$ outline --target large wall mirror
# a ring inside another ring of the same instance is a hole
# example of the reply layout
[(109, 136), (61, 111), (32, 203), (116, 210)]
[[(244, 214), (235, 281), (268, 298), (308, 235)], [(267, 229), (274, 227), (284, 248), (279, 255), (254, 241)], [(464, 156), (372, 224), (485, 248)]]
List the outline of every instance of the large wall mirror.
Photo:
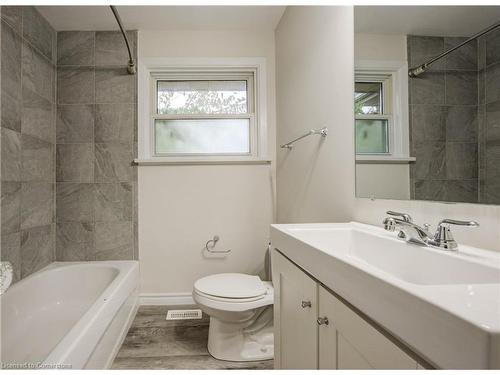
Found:
[(355, 88), (354, 92), (356, 157), (356, 197), (373, 198), (500, 204), (500, 6), (357, 6), (355, 10)]

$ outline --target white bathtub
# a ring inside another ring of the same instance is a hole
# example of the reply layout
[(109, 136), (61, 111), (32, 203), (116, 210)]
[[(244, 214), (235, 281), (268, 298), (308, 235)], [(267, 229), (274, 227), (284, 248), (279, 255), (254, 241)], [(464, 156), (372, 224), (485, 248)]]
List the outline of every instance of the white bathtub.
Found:
[(1, 308), (1, 355), (0, 360), (4, 369), (9, 368), (109, 368), (124, 338), (137, 309), (137, 292), (139, 269), (137, 261), (106, 261), (104, 262), (56, 262), (15, 284), (0, 298)]

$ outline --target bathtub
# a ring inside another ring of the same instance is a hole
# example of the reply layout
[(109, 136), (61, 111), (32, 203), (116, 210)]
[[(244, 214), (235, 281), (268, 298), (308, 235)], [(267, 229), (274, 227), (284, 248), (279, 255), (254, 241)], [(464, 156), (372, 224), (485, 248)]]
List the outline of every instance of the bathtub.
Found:
[(110, 367), (136, 313), (138, 301), (138, 283), (139, 269), (137, 261), (105, 261), (101, 262), (56, 262), (33, 274), (15, 284), (0, 298), (1, 310), (1, 355), (0, 359), (3, 369), (16, 368), (64, 368), (81, 369), (85, 368), (102, 369)]

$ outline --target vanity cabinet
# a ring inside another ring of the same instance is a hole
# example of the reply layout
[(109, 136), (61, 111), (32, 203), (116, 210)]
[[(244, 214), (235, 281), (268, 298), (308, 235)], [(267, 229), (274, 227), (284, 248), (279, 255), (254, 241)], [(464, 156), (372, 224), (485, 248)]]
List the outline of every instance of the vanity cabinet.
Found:
[(275, 368), (280, 369), (417, 369), (417, 362), (398, 346), (332, 293), (277, 251), (274, 249), (272, 262), (275, 291)]

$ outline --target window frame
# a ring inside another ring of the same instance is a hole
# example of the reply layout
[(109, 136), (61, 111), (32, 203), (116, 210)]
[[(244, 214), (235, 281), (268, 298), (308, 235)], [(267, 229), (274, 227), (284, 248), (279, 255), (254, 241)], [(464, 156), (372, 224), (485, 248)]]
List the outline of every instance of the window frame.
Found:
[(390, 154), (355, 154), (357, 162), (413, 162), (415, 158), (410, 156), (409, 137), (409, 119), (408, 96), (408, 65), (406, 61), (392, 60), (355, 60), (355, 76), (376, 76), (384, 75), (391, 76), (392, 84), (392, 94), (390, 100), (391, 107), (392, 127), (390, 124), (389, 147)]
[[(142, 60), (139, 65), (139, 127), (138, 131), (139, 151), (139, 161), (165, 163), (201, 164), (233, 162), (240, 163), (266, 161), (267, 146), (265, 58), (233, 59), (184, 59), (152, 58)], [(155, 125), (155, 120), (160, 119), (218, 119), (222, 118), (240, 118), (249, 119), (250, 131), (249, 135), (250, 153), (219, 154), (211, 153), (164, 153), (156, 152)], [(248, 114), (212, 114), (162, 115), (157, 113), (157, 82), (165, 79), (172, 80), (247, 80)]]
[(355, 151), (356, 155), (367, 156), (392, 156), (394, 149), (394, 133), (393, 118), (392, 114), (386, 114), (386, 103), (389, 101), (387, 97), (387, 81), (389, 76), (392, 83), (392, 76), (380, 73), (378, 74), (355, 73), (355, 83), (359, 82), (374, 83), (381, 83), (381, 113), (377, 114), (362, 114), (364, 115), (355, 114), (355, 122), (358, 120), (387, 120), (387, 152), (360, 152), (358, 153), (356, 149), (357, 145), (355, 145)]

